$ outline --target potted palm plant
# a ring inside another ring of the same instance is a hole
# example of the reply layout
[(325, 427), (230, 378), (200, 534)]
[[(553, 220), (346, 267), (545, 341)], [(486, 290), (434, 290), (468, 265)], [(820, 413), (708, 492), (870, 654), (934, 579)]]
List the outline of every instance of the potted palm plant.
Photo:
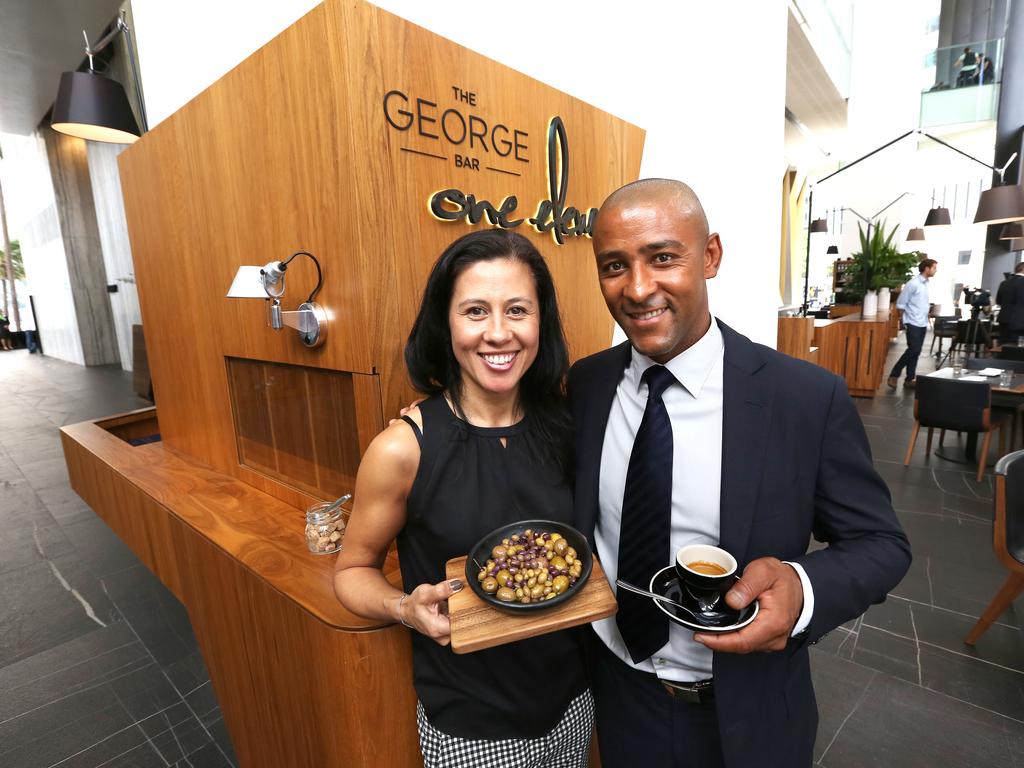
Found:
[(862, 316), (867, 317), (889, 311), (890, 290), (899, 287), (904, 283), (911, 268), (917, 261), (916, 252), (904, 254), (899, 252), (893, 244), (897, 229), (895, 225), (887, 234), (884, 220), (868, 234), (859, 223), (858, 227), (861, 250), (850, 255), (854, 262), (848, 272), (851, 276), (852, 290), (847, 291), (847, 295), (857, 295), (863, 298)]

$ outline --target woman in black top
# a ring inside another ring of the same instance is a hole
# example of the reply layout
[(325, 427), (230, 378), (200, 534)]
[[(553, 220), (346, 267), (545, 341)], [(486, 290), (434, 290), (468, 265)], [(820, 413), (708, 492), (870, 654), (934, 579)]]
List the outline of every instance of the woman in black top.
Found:
[[(446, 598), (464, 587), (460, 580), (445, 581), (445, 561), (466, 554), (478, 539), (495, 528), (516, 520), (536, 518), (573, 522), (569, 480), (571, 432), (564, 387), (568, 356), (550, 272), (537, 250), (524, 236), (496, 229), (472, 233), (453, 242), (434, 265), (405, 353), (411, 381), (429, 398), (375, 438), (362, 460), (356, 481), (355, 505), (337, 567), (334, 587), (343, 605), (362, 616), (400, 621), (412, 629), (414, 682), (418, 698), (418, 723), (425, 766), (581, 766), (586, 766), (593, 716), (576, 632), (564, 631), (465, 655), (454, 655), (448, 647), (450, 626), (446, 613)], [(389, 544), (397, 537), (404, 592), (391, 586), (380, 572)]]

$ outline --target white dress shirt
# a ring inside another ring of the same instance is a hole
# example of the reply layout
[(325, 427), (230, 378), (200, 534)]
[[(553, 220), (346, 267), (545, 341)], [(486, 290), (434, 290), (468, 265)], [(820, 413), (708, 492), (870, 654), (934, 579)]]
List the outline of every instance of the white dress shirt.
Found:
[[(720, 330), (713, 317), (708, 331), (698, 342), (665, 364), (678, 382), (665, 389), (663, 400), (673, 428), (673, 458), (670, 548), (665, 554), (665, 566), (671, 564), (679, 548), (689, 544), (719, 545), (722, 449), (724, 341)], [(647, 402), (647, 385), (641, 381), (645, 370), (656, 363), (633, 349), (631, 362), (617, 388), (610, 411), (603, 444), (599, 484), (599, 515), (595, 536), (598, 557), (611, 584), (615, 586), (623, 496), (630, 454)], [(634, 665), (613, 617), (593, 623), (596, 633), (615, 655), (634, 668), (677, 682), (691, 682), (711, 677), (712, 651), (692, 639), (693, 631), (669, 622), (669, 642), (649, 659)], [(813, 610), (813, 593), (805, 571), (797, 564), (791, 564), (799, 575), (804, 591), (804, 606), (793, 632), (794, 636), (808, 626)]]

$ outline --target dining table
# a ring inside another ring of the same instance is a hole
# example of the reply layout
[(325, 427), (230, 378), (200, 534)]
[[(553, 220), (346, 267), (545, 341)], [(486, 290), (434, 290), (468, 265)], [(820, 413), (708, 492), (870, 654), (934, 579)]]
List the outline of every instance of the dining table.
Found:
[[(976, 370), (962, 369), (958, 376), (953, 367), (944, 367), (925, 375), (930, 377), (956, 380), (966, 382), (984, 381), (990, 385), (994, 404), (1010, 406), (1024, 405), (1024, 374), (1015, 373), (1009, 387), (1001, 387), (999, 374), (985, 375)], [(956, 463), (977, 464), (977, 432), (968, 432), (964, 442), (962, 453), (958, 451), (959, 446), (939, 446), (934, 452), (935, 456)], [(996, 370), (994, 366), (988, 370)]]

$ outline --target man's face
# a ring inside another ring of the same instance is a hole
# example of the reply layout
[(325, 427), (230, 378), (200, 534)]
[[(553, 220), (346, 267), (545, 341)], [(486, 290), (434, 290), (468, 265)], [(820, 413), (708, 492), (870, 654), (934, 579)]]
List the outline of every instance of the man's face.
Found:
[(924, 276), (927, 278), (931, 278), (936, 274), (938, 266), (936, 263), (925, 269)]
[(675, 204), (653, 200), (621, 203), (601, 210), (592, 236), (601, 290), (610, 312), (638, 351), (659, 363), (667, 362), (701, 338), (709, 326), (710, 319), (705, 281), (717, 274), (723, 252), (717, 233), (706, 238), (698, 219)]

